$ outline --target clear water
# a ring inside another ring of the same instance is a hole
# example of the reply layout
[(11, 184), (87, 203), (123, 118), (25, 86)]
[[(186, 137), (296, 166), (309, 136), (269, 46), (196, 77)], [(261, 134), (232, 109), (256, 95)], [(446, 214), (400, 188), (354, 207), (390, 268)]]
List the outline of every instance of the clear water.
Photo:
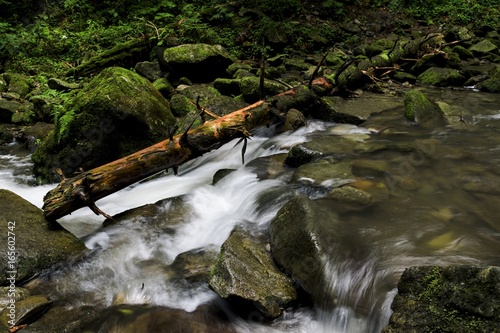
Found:
[[(249, 140), (245, 166), (241, 162), (240, 147), (233, 148), (235, 141), (182, 166), (178, 176), (164, 175), (132, 186), (99, 201), (98, 206), (110, 215), (166, 198), (182, 197), (182, 211), (168, 200), (162, 207), (172, 221), (131, 220), (103, 229), (99, 228), (104, 218), (96, 216), (88, 209), (82, 209), (60, 220), (67, 229), (83, 239), (92, 253), (84, 262), (62, 273), (50, 283), (50, 291), (54, 297), (71, 300), (73, 306), (93, 305), (106, 308), (117, 298), (130, 305), (148, 303), (193, 311), (200, 305), (217, 298), (204, 284), (193, 288), (184, 288), (170, 279), (168, 267), (180, 253), (199, 248), (218, 249), (237, 224), (256, 230), (264, 230), (290, 193), (298, 188), (287, 184), (293, 170), (262, 162), (261, 157), (287, 152), (294, 144), (320, 136), (351, 138), (353, 144), (380, 142), (399, 144), (414, 143), (419, 140), (428, 150), (422, 156), (388, 150), (368, 153), (362, 151), (349, 153), (348, 160), (370, 159), (384, 162), (390, 176), (364, 175), (368, 187), (382, 182), (387, 184), (378, 204), (361, 211), (344, 210), (342, 206), (320, 195), (317, 201), (340, 211), (343, 224), (352, 236), (345, 244), (343, 249), (324, 258), (324, 274), (330, 284), (325, 293), (337, 295), (339, 305), (334, 308), (320, 306), (289, 312), (271, 324), (264, 324), (244, 318), (233, 323), (239, 332), (353, 332), (380, 332), (391, 314), (390, 304), (396, 292), (397, 280), (404, 269), (412, 265), (483, 264), (500, 265), (500, 189), (500, 173), (497, 167), (500, 161), (500, 96), (461, 92), (430, 91), (443, 100), (460, 105), (468, 114), (467, 122), (430, 131), (421, 131), (394, 114), (402, 110), (389, 110), (369, 120), (364, 128), (313, 121), (298, 131), (274, 136), (271, 130), (264, 130)], [(0, 158), (0, 188), (9, 188), (41, 208), (43, 195), (55, 185), (34, 186), (29, 174), (29, 156), (13, 145), (2, 148)], [(237, 170), (211, 186), (214, 173), (226, 167)], [(393, 131), (387, 134), (376, 134), (376, 130), (390, 125)]]

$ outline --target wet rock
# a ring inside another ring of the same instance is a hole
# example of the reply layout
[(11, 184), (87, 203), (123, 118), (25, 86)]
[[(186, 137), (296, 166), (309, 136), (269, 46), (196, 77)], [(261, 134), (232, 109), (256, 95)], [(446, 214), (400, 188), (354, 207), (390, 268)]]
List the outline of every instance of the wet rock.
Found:
[(459, 73), (456, 69), (447, 68), (431, 67), (424, 72), (418, 76), (418, 80), (421, 84), (426, 85), (439, 87), (452, 86), (461, 86), (467, 79)]
[[(246, 77), (241, 79), (240, 84), (241, 93), (246, 102), (251, 103), (255, 102), (260, 99), (260, 78), (256, 77)], [(264, 92), (265, 96), (273, 96), (278, 94), (288, 89), (287, 87), (275, 81), (264, 79)]]
[(498, 47), (488, 39), (483, 39), (483, 40), (473, 45), (469, 48), (470, 51), (479, 55), (483, 55), (493, 51), (497, 49)]
[[(18, 274), (1, 274), (0, 279), (0, 285), (5, 285), (11, 282), (10, 278), (15, 278), (17, 283), (34, 276), (44, 270), (69, 260), (74, 256), (80, 254), (86, 249), (83, 243), (73, 235), (64, 230), (50, 230), (48, 222), (44, 219), (43, 211), (12, 192), (5, 190), (0, 190), (0, 205), (2, 209), (0, 213), (0, 221), (6, 228), (11, 227), (10, 231), (14, 233), (15, 238), (8, 238), (7, 232), (0, 236), (3, 244), (13, 244), (16, 255), (7, 255), (0, 257), (0, 269), (4, 272), (15, 270)], [(15, 261), (12, 267), (10, 261)]]
[(287, 202), (278, 212), (276, 216), (270, 223), (271, 251), (273, 256), (278, 265), (308, 292), (318, 304), (335, 304), (334, 295), (326, 293), (323, 271), (324, 262), (322, 258), (338, 243), (339, 231), (339, 223), (338, 216), (333, 212), (305, 197), (296, 197)]
[(81, 88), (81, 84), (67, 82), (63, 80), (56, 78), (49, 78), (48, 82), (47, 83), (49, 88), (51, 89), (63, 91), (68, 91)]
[(327, 158), (312, 162), (302, 165), (293, 173), (291, 181), (294, 182), (299, 182), (319, 186), (329, 187), (333, 184), (338, 184), (339, 180), (343, 182), (350, 182), (355, 178), (352, 174), (352, 167), (349, 161), (340, 161), (330, 158)]
[(142, 62), (138, 62), (135, 66), (134, 68), (137, 73), (147, 79), (151, 82), (153, 82), (161, 78), (162, 76), (162, 72), (160, 68), (160, 66), (158, 62), (146, 61)]
[(430, 266), (410, 267), (404, 271), (398, 284), (398, 292), (391, 306), (394, 312), (390, 319), (389, 324), (383, 329), (383, 333), (436, 331), (445, 332), (497, 332), (500, 328), (500, 272), (500, 268), (495, 266), (484, 267), (474, 266), (452, 266), (448, 267)]
[(221, 45), (213, 45), (198, 43), (200, 44), (185, 44), (165, 49), (163, 56), (167, 64), (172, 68), (171, 77), (179, 77), (184, 76), (195, 82), (208, 82), (213, 80), (218, 77), (224, 77), (226, 74), (226, 70), (234, 61), (226, 50)]
[(208, 284), (210, 280), (210, 271), (216, 262), (218, 253), (217, 249), (214, 247), (197, 249), (182, 253), (177, 256), (170, 267), (175, 273), (174, 278), (181, 279), (191, 283), (201, 283)]
[(409, 120), (416, 123), (421, 126), (430, 128), (442, 125), (444, 124), (444, 118), (442, 112), (437, 104), (429, 100), (424, 93), (418, 90), (414, 89), (407, 92), (405, 96), (404, 104), (405, 112), (405, 117)]
[[(26, 324), (30, 324), (35, 321), (48, 310), (52, 303), (52, 301), (50, 301), (43, 296), (39, 295), (34, 296), (30, 296), (26, 298), (15, 303), (15, 309), (16, 307), (14, 325), (10, 326), (17, 326)], [(5, 319), (8, 309), (8, 307), (4, 312), (0, 314), (1, 320)]]
[(9, 287), (0, 287), (0, 313), (11, 304), (11, 299), (16, 301), (17, 302), (26, 298), (31, 295), (27, 289), (21, 287), (17, 287), (13, 288), (8, 286)]
[(347, 185), (331, 190), (328, 197), (333, 199), (339, 202), (350, 204), (362, 207), (367, 207), (373, 204), (374, 202), (373, 196), (369, 193), (363, 190)]
[(292, 167), (298, 167), (301, 165), (311, 162), (311, 161), (320, 157), (324, 154), (317, 150), (311, 149), (302, 144), (297, 144), (292, 147), (289, 152), (285, 160), (285, 164), (286, 164)]
[(484, 91), (492, 93), (496, 93), (500, 92), (500, 66), (496, 66), (489, 70), (488, 73), (488, 79), (485, 80), (479, 83), (476, 87), (481, 90)]
[(327, 97), (322, 97), (319, 103), (320, 105), (313, 109), (310, 113), (314, 118), (330, 122), (359, 125), (366, 119), (359, 115), (360, 110), (348, 109), (350, 110), (344, 109), (340, 111), (335, 101)]
[(111, 67), (104, 70), (82, 89), (75, 98), (71, 99), (64, 105), (65, 112), (59, 115), (55, 130), (42, 144), (33, 156), (35, 175), (46, 180), (55, 180), (53, 170), (57, 167), (61, 168), (65, 175), (71, 175), (81, 167), (86, 170), (96, 167), (149, 146), (166, 138), (167, 127), (175, 123), (175, 119), (171, 113), (169, 104), (150, 82), (137, 74), (123, 68)]
[(211, 272), (210, 287), (223, 298), (230, 299), (242, 299), (253, 304), (267, 318), (277, 318), (282, 314), (284, 309), (297, 299), (297, 295), (291, 280), (277, 268), (270, 254), (265, 249), (265, 243), (254, 238), (249, 232), (236, 228), (222, 246), (216, 263)]
[(306, 119), (304, 115), (298, 110), (293, 108), (287, 111), (286, 116), (285, 123), (283, 126), (280, 130), (284, 132), (285, 131), (295, 130), (305, 125), (306, 123)]

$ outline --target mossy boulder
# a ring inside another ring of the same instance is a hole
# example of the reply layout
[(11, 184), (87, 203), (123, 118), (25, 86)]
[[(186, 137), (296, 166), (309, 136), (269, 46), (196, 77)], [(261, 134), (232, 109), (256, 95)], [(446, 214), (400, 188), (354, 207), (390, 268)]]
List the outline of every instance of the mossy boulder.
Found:
[(76, 255), (80, 254), (86, 249), (84, 244), (73, 235), (63, 229), (51, 230), (48, 223), (44, 218), (43, 211), (12, 192), (7, 190), (0, 189), (0, 222), (7, 229), (0, 235), (1, 243), (7, 245), (15, 247), (15, 262), (11, 268), (9, 261), (13, 259), (7, 254), (0, 257), (0, 267), (3, 273), (0, 277), (0, 285), (7, 285), (11, 276), (8, 272), (14, 270), (18, 272), (15, 276), (17, 282), (28, 279), (46, 269), (67, 261)]
[(464, 84), (466, 80), (464, 76), (460, 74), (458, 70), (449, 68), (431, 67), (417, 77), (419, 83), (423, 85), (434, 86), (438, 87), (455, 86), (460, 86)]
[(223, 298), (242, 300), (257, 307), (266, 318), (276, 318), (280, 316), (285, 308), (298, 298), (291, 279), (278, 269), (270, 253), (266, 251), (264, 242), (255, 238), (247, 231), (236, 228), (222, 246), (216, 263), (211, 272), (210, 287)]
[(479, 55), (484, 55), (497, 49), (498, 47), (488, 39), (483, 39), (483, 40), (473, 45), (469, 48), (470, 51)]
[(391, 50), (394, 46), (395, 42), (389, 39), (382, 38), (374, 41), (367, 45), (365, 49), (365, 55), (370, 58), (383, 52), (384, 51), (388, 50), (387, 51)]
[(477, 85), (477, 88), (483, 91), (487, 92), (496, 93), (500, 92), (500, 66), (495, 66), (489, 71), (488, 72), (488, 79), (485, 80), (481, 82)]
[(14, 73), (4, 73), (3, 76), (8, 85), (7, 88), (7, 92), (18, 94), (21, 98), (23, 98), (28, 94), (30, 90), (30, 86), (26, 77), (20, 74)]
[(494, 266), (482, 267), (465, 265), (445, 267), (433, 266), (411, 267), (404, 271), (398, 284), (398, 292), (391, 306), (394, 312), (391, 317), (388, 325), (383, 329), (383, 333), (418, 332), (468, 332), (472, 333), (481, 332), (500, 332), (500, 267)]
[(421, 126), (426, 127), (435, 127), (444, 124), (444, 117), (442, 112), (438, 105), (428, 99), (424, 93), (416, 89), (408, 91), (405, 95), (404, 105), (405, 117), (409, 120), (416, 123)]
[[(251, 103), (256, 102), (260, 97), (260, 77), (245, 77), (240, 80), (240, 85), (241, 93), (243, 97), (246, 102)], [(287, 87), (275, 81), (264, 79), (264, 97), (274, 96), (288, 89)]]
[(325, 263), (323, 258), (332, 255), (343, 237), (340, 231), (339, 219), (336, 213), (317, 203), (305, 197), (300, 196), (292, 199), (283, 206), (271, 222), (270, 227), (271, 251), (275, 260), (285, 273), (290, 274), (293, 279), (302, 286), (304, 290), (312, 296), (313, 300), (319, 304), (327, 304), (331, 305), (335, 303), (335, 295), (327, 292), (323, 270)]
[(165, 49), (163, 55), (165, 62), (172, 68), (171, 75), (173, 79), (182, 77), (186, 77), (195, 82), (208, 82), (213, 80), (218, 77), (222, 77), (226, 76), (226, 68), (235, 61), (221, 45), (212, 45), (199, 43), (197, 44), (185, 44)]
[(167, 129), (176, 122), (172, 114), (168, 102), (149, 81), (137, 74), (123, 68), (115, 67), (110, 67), (101, 72), (72, 99), (64, 105), (65, 111), (56, 118), (56, 128), (42, 144), (33, 156), (35, 175), (46, 180), (54, 180), (53, 168), (61, 168), (65, 175), (71, 175), (80, 168), (87, 170), (109, 162), (149, 146), (168, 137)]
[[(51, 306), (52, 302), (41, 295), (34, 295), (26, 298), (15, 303), (16, 310), (16, 314), (13, 326), (18, 326), (32, 323), (40, 317)], [(4, 310), (4, 312), (0, 314), (2, 321), (9, 317), (6, 316), (8, 310)]]

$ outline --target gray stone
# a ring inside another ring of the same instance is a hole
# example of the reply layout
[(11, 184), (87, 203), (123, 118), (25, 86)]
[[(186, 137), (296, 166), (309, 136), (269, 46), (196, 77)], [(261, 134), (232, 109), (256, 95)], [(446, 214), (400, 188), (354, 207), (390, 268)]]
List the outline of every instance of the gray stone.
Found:
[(324, 263), (323, 258), (333, 252), (342, 238), (339, 227), (339, 220), (337, 214), (323, 206), (305, 197), (296, 197), (287, 202), (278, 212), (276, 216), (271, 222), (270, 226), (271, 244), (271, 251), (275, 260), (285, 273), (290, 274), (294, 281), (300, 284), (305, 291), (310, 294), (318, 304), (335, 304), (335, 295), (328, 293), (323, 274)]
[(221, 251), (211, 274), (210, 287), (223, 298), (238, 298), (253, 303), (262, 313), (266, 318), (276, 318), (280, 316), (285, 308), (297, 299), (297, 295), (291, 280), (277, 268), (271, 256), (265, 249), (265, 243), (253, 238), (248, 232), (240, 229), (235, 229), (221, 247)]

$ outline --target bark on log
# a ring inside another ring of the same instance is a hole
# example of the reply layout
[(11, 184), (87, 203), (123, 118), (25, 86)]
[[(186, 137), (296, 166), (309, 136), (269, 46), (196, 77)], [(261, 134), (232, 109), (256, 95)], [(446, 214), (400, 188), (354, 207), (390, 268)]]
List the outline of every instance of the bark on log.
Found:
[(130, 155), (72, 177), (63, 179), (56, 188), (50, 191), (45, 195), (43, 208), (46, 219), (52, 221), (71, 213), (80, 208), (87, 206), (97, 214), (105, 214), (96, 207), (95, 202), (104, 197), (163, 170), (176, 167), (211, 150), (216, 149), (236, 138), (247, 136), (251, 130), (269, 123), (272, 117), (270, 104), (265, 101), (259, 101), (242, 109), (208, 122), (199, 127), (161, 142)]

